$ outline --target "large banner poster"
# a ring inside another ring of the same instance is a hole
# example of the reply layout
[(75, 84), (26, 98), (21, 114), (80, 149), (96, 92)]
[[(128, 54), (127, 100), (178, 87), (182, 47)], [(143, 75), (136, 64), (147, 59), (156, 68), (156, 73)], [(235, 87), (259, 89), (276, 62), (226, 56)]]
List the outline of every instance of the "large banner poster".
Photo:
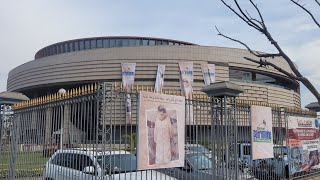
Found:
[(271, 107), (267, 107), (251, 105), (251, 131), (252, 153), (252, 160), (260, 159), (273, 158), (274, 156), (273, 148), (274, 146), (273, 142), (272, 121), (272, 114)]
[(163, 65), (159, 64), (158, 66), (156, 80), (154, 91), (156, 93), (161, 93), (163, 89), (164, 85), (164, 77), (165, 69), (165, 65)]
[(320, 136), (319, 129), (319, 123), (318, 119), (308, 117), (288, 116), (288, 145), (290, 148), (289, 156), (290, 160), (290, 174), (293, 174), (297, 172), (306, 171), (313, 169), (317, 169), (320, 168), (320, 159), (319, 152), (320, 148), (319, 141)]
[[(193, 89), (193, 62), (181, 62), (179, 63), (180, 79), (180, 86), (182, 95), (186, 97), (186, 99), (192, 99)], [(186, 103), (185, 107), (186, 111), (186, 124), (189, 125), (194, 125), (193, 118), (193, 105), (190, 103)]]
[(205, 85), (210, 85), (210, 84), (215, 82), (215, 64), (201, 64), (201, 67), (203, 75)]
[(168, 95), (149, 92), (140, 92), (139, 103), (138, 144), (138, 170), (178, 167), (184, 167), (185, 125), (185, 98), (181, 96)]
[[(134, 82), (135, 74), (136, 63), (121, 63), (122, 71), (122, 81), (123, 87), (127, 92), (131, 92)], [(127, 123), (131, 123), (132, 121), (131, 102), (131, 98), (129, 93), (127, 94), (126, 95), (126, 101), (125, 105), (126, 111), (126, 121)]]

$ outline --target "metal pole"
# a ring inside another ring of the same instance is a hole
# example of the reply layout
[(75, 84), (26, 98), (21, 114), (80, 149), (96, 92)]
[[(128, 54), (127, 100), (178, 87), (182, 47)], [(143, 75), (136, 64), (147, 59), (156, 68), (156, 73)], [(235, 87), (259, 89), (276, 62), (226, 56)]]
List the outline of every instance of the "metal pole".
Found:
[(228, 163), (229, 157), (229, 151), (227, 146), (228, 144), (228, 135), (227, 120), (228, 122), (227, 115), (227, 105), (226, 100), (227, 102), (227, 98), (225, 95), (223, 98), (224, 102), (223, 103), (224, 114), (224, 116), (223, 120), (224, 118), (225, 134), (225, 144), (226, 150), (225, 148), (226, 158), (226, 180), (230, 179), (228, 177), (229, 171), (228, 173), (229, 161)]

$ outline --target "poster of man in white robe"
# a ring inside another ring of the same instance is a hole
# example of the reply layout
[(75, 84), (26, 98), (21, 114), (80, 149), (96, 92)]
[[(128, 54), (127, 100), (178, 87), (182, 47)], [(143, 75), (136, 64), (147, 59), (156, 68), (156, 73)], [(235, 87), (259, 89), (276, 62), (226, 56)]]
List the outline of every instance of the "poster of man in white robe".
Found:
[[(180, 77), (180, 86), (182, 95), (185, 96), (186, 99), (192, 100), (193, 88), (193, 62), (181, 62), (179, 63)], [(190, 103), (186, 103), (186, 124), (189, 125), (194, 125), (193, 118), (193, 104), (192, 106), (191, 101), (189, 101)]]
[(121, 63), (122, 71), (122, 81), (123, 87), (128, 94), (126, 94), (126, 100), (125, 104), (126, 114), (126, 123), (131, 123), (132, 121), (131, 103), (131, 98), (129, 92), (131, 92), (131, 90), (134, 84), (135, 73), (136, 63)]
[(165, 65), (163, 65), (159, 64), (158, 66), (156, 80), (154, 91), (156, 93), (161, 93), (163, 89), (164, 85), (164, 77), (165, 69)]
[(185, 127), (185, 98), (181, 96), (168, 95), (148, 92), (140, 92), (139, 106), (138, 141), (137, 151), (138, 159), (138, 170), (177, 167), (184, 167), (184, 149)]
[(215, 82), (215, 64), (201, 64), (201, 67), (203, 75), (205, 85), (210, 85), (210, 84)]

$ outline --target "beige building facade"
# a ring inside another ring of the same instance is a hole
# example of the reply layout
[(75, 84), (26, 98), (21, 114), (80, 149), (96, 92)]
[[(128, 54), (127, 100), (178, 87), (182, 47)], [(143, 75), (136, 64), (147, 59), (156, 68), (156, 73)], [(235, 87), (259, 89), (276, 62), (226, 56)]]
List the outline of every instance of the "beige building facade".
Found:
[[(204, 83), (201, 68), (202, 63), (216, 64), (216, 81), (228, 81), (236, 83), (242, 86), (245, 91), (240, 95), (240, 99), (269, 103), (281, 106), (287, 106), (300, 108), (301, 104), (299, 88), (299, 83), (288, 78), (273, 68), (257, 68), (258, 65), (244, 59), (243, 57), (248, 57), (255, 58), (247, 50), (241, 49), (207, 46), (202, 46), (186, 42), (166, 39), (139, 37), (97, 37), (91, 38), (72, 40), (54, 44), (41, 49), (36, 55), (34, 60), (25, 63), (11, 70), (8, 77), (7, 86), (8, 91), (20, 92), (32, 98), (56, 92), (61, 88), (66, 89), (89, 83), (100, 81), (121, 82), (121, 63), (128, 62), (136, 62), (136, 69), (135, 84), (154, 86), (156, 78), (157, 64), (164, 64), (166, 68), (164, 82), (165, 89), (179, 90), (179, 62), (193, 62), (194, 70), (194, 90), (199, 91), (204, 87)], [(283, 58), (274, 58), (271, 61), (283, 69), (291, 72), (290, 68)]]

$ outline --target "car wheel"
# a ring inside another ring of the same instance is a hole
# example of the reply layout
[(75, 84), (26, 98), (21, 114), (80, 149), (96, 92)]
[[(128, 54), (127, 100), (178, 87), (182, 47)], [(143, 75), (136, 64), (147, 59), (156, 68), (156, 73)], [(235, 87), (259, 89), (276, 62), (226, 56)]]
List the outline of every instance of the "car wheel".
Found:
[(49, 178), (45, 178), (45, 180), (53, 180), (55, 179)]

